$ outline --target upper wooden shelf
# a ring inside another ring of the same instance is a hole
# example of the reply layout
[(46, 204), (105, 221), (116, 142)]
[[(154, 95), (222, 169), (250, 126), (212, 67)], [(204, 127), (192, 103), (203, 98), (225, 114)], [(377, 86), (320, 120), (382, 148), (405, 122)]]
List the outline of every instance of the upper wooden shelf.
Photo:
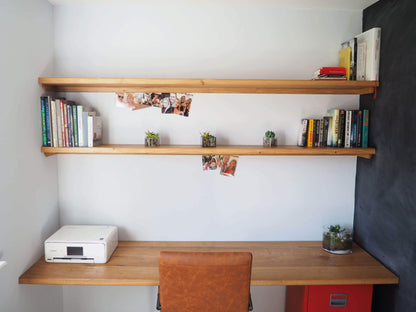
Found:
[(58, 154), (105, 154), (114, 155), (118, 154), (131, 155), (255, 155), (260, 156), (264, 155), (285, 156), (311, 156), (315, 155), (320, 156), (357, 156), (369, 159), (376, 153), (375, 148), (308, 148), (293, 146), (281, 146), (269, 148), (264, 148), (263, 146), (249, 145), (237, 145), (219, 146), (212, 148), (204, 148), (198, 145), (162, 145), (158, 147), (146, 147), (143, 145), (129, 145), (102, 145), (94, 147), (41, 147), (41, 151), (47, 156)]
[(253, 255), (251, 285), (331, 285), (372, 284), (398, 284), (399, 279), (383, 265), (354, 243), (352, 255), (336, 255), (328, 253), (321, 248), (322, 243), (318, 241), (298, 242), (180, 242), (121, 241), (111, 258), (106, 264), (90, 264), (46, 263), (43, 256), (18, 279), (20, 284), (104, 285), (111, 285), (150, 286), (159, 284), (158, 263), (158, 258), (160, 251), (192, 251), (201, 252), (224, 251), (251, 251)]
[(68, 92), (172, 92), (183, 93), (187, 92), (194, 93), (230, 93), (285, 94), (369, 94), (374, 93), (374, 88), (380, 84), (376, 81), (339, 81), (317, 80), (273, 80), (251, 79), (168, 79), (146, 78), (84, 78), (42, 77), (38, 80), (45, 90), (49, 91)]

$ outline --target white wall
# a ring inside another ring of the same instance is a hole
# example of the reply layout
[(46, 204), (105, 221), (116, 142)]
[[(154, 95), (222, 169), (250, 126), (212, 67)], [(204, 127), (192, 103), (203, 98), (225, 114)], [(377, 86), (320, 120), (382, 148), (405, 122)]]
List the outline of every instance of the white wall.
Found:
[[(120, 239), (126, 240), (320, 240), (322, 224), (337, 222), (351, 223), (353, 219), (356, 157), (240, 157), (235, 178), (222, 177), (216, 172), (202, 172), (200, 156), (81, 156), (67, 155), (58, 157), (60, 224), (83, 223), (114, 224), (120, 227)], [(245, 3), (239, 7), (188, 1), (163, 4), (159, 2), (138, 6), (56, 6), (54, 10), (55, 26), (55, 74), (59, 76), (137, 77), (245, 78), (309, 79), (316, 68), (337, 64), (339, 43), (361, 31), (361, 11), (309, 10), (291, 10), (270, 6)], [(358, 96), (304, 95), (263, 95), (195, 94), (190, 118), (162, 115), (155, 109), (130, 112), (114, 108), (112, 94), (69, 94), (65, 97), (96, 108), (104, 118), (106, 143), (142, 143), (145, 130), (160, 130), (164, 143), (177, 144), (199, 144), (199, 131), (211, 129), (218, 137), (219, 144), (259, 144), (266, 129), (277, 130), (280, 144), (296, 144), (299, 120), (304, 117), (320, 117), (331, 107), (358, 108)], [(153, 287), (90, 287), (68, 286), (64, 288), (64, 311), (109, 311), (116, 306), (118, 311), (153, 311), (155, 295)], [(256, 311), (284, 311), (284, 287), (253, 287), (253, 298)]]
[(18, 285), (18, 277), (43, 255), (42, 246), (44, 239), (58, 228), (59, 221), (56, 159), (51, 158), (47, 159), (40, 153), (41, 139), (39, 101), (41, 90), (37, 82), (38, 76), (52, 73), (53, 29), (52, 6), (45, 0), (0, 0), (0, 66), (2, 74), (0, 76), (0, 92), (2, 97), (0, 119), (0, 249), (0, 260), (8, 260), (8, 265), (0, 271), (0, 312), (57, 312), (62, 311), (62, 286), (44, 286)]

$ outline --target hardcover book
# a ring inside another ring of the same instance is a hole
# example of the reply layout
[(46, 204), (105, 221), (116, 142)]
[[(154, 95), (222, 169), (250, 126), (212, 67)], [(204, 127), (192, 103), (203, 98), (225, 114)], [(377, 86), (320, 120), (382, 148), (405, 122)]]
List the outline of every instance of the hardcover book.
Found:
[(368, 137), (369, 119), (369, 110), (365, 109), (363, 111), (363, 122), (362, 141), (362, 147), (364, 148), (368, 148)]
[(93, 147), (102, 144), (102, 120), (100, 116), (88, 116), (88, 147)]
[[(371, 29), (360, 34), (356, 36), (357, 40), (357, 71), (361, 71), (360, 72), (361, 77), (357, 77), (357, 80), (379, 80), (379, 69), (380, 53), (381, 31), (381, 27), (375, 27)], [(358, 57), (364, 57), (365, 61), (362, 68), (358, 68)], [(362, 77), (362, 72), (364, 72), (364, 77)], [(364, 49), (364, 51), (360, 51), (360, 49)]]
[(301, 122), (299, 130), (299, 133), (297, 145), (300, 147), (305, 147), (307, 146), (308, 128), (308, 119), (302, 119)]
[(350, 80), (351, 65), (351, 47), (347, 47), (342, 49), (339, 51), (339, 66), (345, 68), (346, 70), (346, 79), (349, 80)]

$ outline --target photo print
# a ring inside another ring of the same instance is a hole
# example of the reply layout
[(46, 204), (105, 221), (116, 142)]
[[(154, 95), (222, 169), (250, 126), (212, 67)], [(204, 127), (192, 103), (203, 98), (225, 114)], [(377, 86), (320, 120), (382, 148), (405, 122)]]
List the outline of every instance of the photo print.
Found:
[(149, 107), (149, 105), (144, 105), (143, 102), (145, 99), (145, 94), (143, 93), (139, 93), (117, 92), (116, 94), (115, 92), (116, 98), (115, 102), (116, 106), (116, 107), (129, 109), (130, 110), (136, 110)]
[(160, 103), (161, 101), (161, 106), (162, 114), (173, 114), (175, 109), (176, 103), (177, 98), (176, 93), (162, 93)]
[(193, 94), (185, 93), (177, 93), (176, 96), (177, 100), (176, 101), (176, 105), (174, 110), (174, 114), (187, 117), (189, 116), (189, 114), (191, 106)]
[(161, 107), (161, 102), (160, 104), (161, 98), (161, 93), (151, 93), (150, 97), (151, 101), (151, 105), (154, 107)]
[(220, 168), (222, 168), (221, 167), (223, 156), (219, 155), (203, 155), (202, 158), (202, 163), (203, 171), (212, 170), (216, 170)]
[(238, 156), (233, 156), (225, 155), (223, 158), (220, 174), (222, 175), (229, 176), (234, 176), (235, 174), (236, 169), (238, 160)]

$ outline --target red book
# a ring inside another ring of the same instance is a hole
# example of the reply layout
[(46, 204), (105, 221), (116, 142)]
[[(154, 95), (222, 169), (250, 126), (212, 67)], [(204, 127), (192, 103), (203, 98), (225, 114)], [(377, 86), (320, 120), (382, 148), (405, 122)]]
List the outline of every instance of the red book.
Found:
[(324, 75), (346, 75), (346, 69), (343, 67), (321, 67), (319, 70), (319, 74)]

